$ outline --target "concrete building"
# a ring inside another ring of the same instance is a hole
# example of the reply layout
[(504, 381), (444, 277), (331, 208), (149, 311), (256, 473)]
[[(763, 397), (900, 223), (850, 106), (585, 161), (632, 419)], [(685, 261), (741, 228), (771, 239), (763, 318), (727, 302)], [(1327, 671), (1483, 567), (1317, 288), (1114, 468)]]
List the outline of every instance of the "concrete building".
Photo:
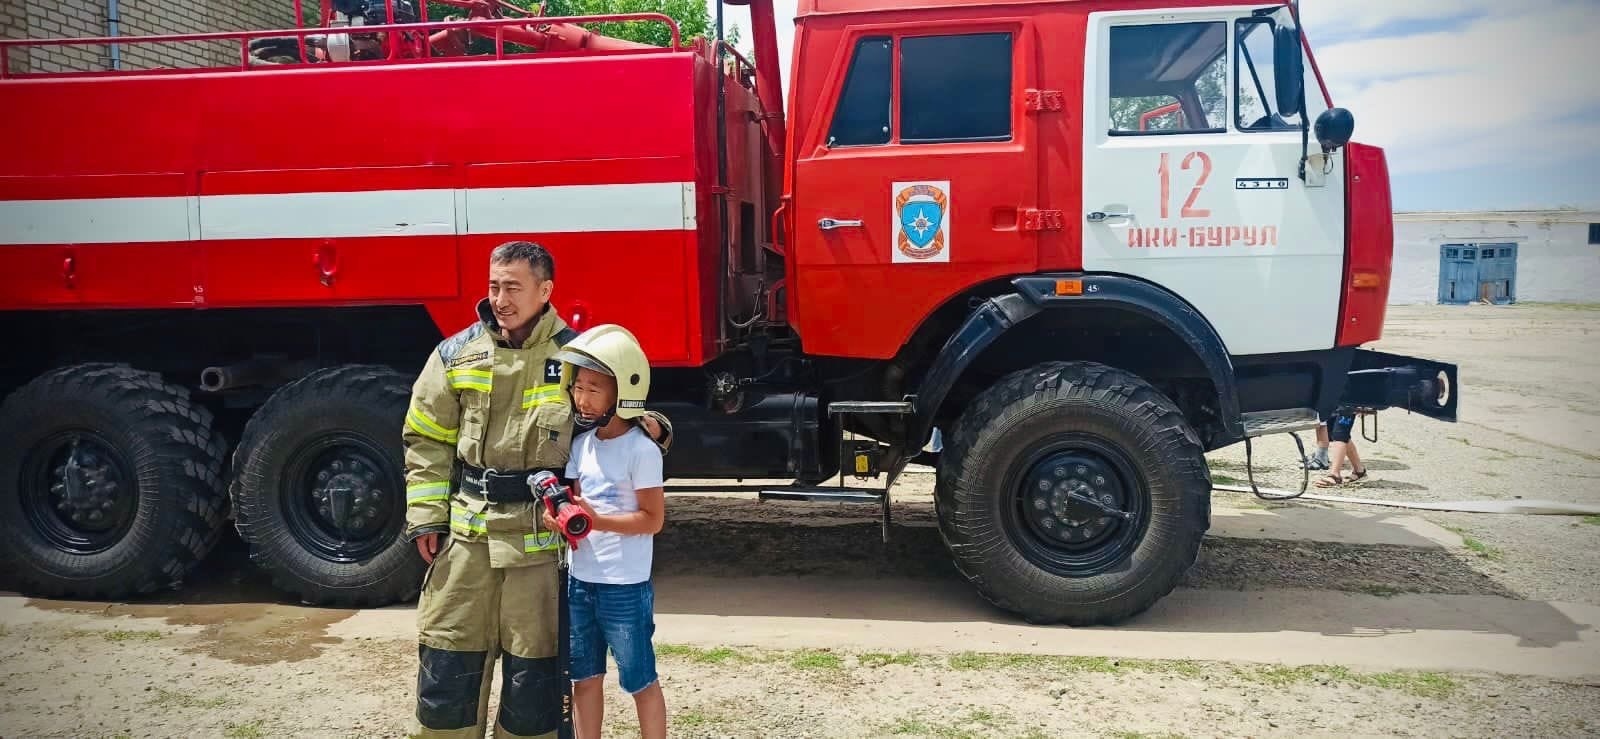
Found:
[(1459, 212), (1415, 212), (1395, 214), (1395, 248), (1390, 303), (1395, 304), (1434, 303), (1465, 303), (1486, 298), (1494, 302), (1600, 302), (1600, 212), (1572, 210), (1551, 211)]
[[(0, 0), (0, 38), (53, 38), (164, 35), (236, 30), (264, 30), (294, 26), (292, 0)], [(11, 73), (167, 68), (188, 68), (238, 64), (239, 44), (226, 42), (190, 42), (166, 44), (110, 45), (28, 48), (10, 58)]]

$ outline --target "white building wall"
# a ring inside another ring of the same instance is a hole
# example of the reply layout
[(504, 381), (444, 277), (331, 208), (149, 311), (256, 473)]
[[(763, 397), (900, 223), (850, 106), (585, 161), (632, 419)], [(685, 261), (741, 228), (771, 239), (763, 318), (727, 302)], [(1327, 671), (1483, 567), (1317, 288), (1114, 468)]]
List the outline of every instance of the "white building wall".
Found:
[(1438, 294), (1440, 244), (1512, 242), (1518, 245), (1516, 293), (1519, 302), (1600, 302), (1600, 245), (1588, 245), (1588, 222), (1600, 222), (1600, 214), (1563, 213), (1555, 214), (1520, 214), (1497, 217), (1493, 214), (1396, 214), (1394, 259), (1389, 303), (1394, 304), (1436, 303)]

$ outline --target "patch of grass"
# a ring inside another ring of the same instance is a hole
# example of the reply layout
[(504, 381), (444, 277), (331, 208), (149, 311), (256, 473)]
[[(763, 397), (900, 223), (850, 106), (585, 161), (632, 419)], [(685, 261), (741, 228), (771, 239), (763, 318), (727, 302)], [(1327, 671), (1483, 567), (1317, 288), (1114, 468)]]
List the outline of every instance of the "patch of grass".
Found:
[(992, 727), (997, 725), (1002, 721), (1001, 717), (986, 709), (976, 709), (968, 714), (967, 719), (970, 722)]
[(1025, 654), (999, 654), (966, 652), (949, 656), (947, 663), (954, 670), (1023, 669), (1045, 674), (1070, 674), (1083, 673), (1124, 674), (1130, 672), (1140, 672), (1174, 674), (1191, 678), (1200, 677), (1206, 671), (1202, 663), (1186, 660), (1155, 660), (1115, 659), (1103, 657), (1031, 655)]
[[(1600, 515), (1591, 515), (1583, 517), (1582, 522), (1586, 524), (1600, 526)], [(0, 635), (4, 634), (3, 630), (0, 630)]]
[(1241, 486), (1248, 485), (1248, 481), (1243, 479), (1231, 476), (1226, 474), (1213, 472), (1211, 476), (1213, 484), (1220, 484)]
[(1362, 583), (1356, 586), (1356, 589), (1364, 593), (1380, 597), (1390, 597), (1410, 591), (1390, 585), (1378, 583)]
[(163, 638), (161, 632), (150, 630), (127, 630), (116, 629), (102, 633), (107, 641), (115, 642), (136, 641), (154, 641)]
[(211, 709), (224, 707), (229, 703), (225, 697), (202, 698), (182, 692), (157, 688), (155, 697), (150, 699), (149, 703), (154, 706), (166, 708), (196, 708)]
[(703, 728), (722, 723), (726, 720), (723, 717), (705, 713), (694, 709), (689, 709), (672, 716), (669, 722), (674, 729), (687, 728)]
[[(1008, 719), (987, 709), (976, 709), (971, 711), (957, 724), (944, 724), (915, 717), (903, 718), (888, 728), (890, 734), (899, 735), (933, 736), (942, 739), (971, 739), (996, 735), (995, 729), (1000, 728)], [(1037, 728), (1027, 734), (1028, 739), (1045, 736)]]
[(1469, 535), (1466, 530), (1459, 527), (1448, 526), (1444, 527), (1462, 536), (1464, 546), (1479, 557), (1493, 561), (1500, 561), (1503, 557), (1503, 552), (1499, 549), (1486, 544)]
[(892, 735), (936, 735), (934, 728), (929, 724), (919, 719), (909, 718), (903, 718), (888, 728)]
[(706, 649), (683, 645), (664, 644), (655, 646), (658, 656), (676, 657), (703, 664), (721, 664), (730, 660), (734, 660), (748, 662), (752, 660), (733, 649), (725, 647)]
[(794, 655), (790, 660), (790, 665), (796, 669), (809, 670), (837, 671), (843, 669), (843, 659), (838, 655), (833, 653), (814, 650), (802, 650)]
[(894, 654), (879, 652), (870, 652), (859, 655), (859, 663), (865, 667), (881, 667), (892, 665), (914, 666), (920, 661), (918, 656), (908, 652)]
[(1340, 683), (1403, 691), (1420, 697), (1443, 698), (1453, 693), (1459, 686), (1455, 680), (1444, 674), (1433, 672), (1396, 671), (1372, 673), (1353, 671), (1343, 666), (1329, 665), (1284, 666), (1271, 665), (1267, 666), (1235, 668), (1237, 674), (1243, 679), (1276, 687), (1282, 687), (1299, 683), (1314, 682)]
[[(1206, 671), (1204, 665), (1198, 662), (1190, 660), (1172, 660), (1153, 663), (1147, 663), (1154, 665), (1153, 671), (1167, 672), (1191, 679), (1203, 676)], [(1137, 664), (1141, 665), (1148, 664), (1141, 661)]]
[(258, 720), (243, 724), (230, 724), (224, 732), (224, 736), (230, 739), (260, 739), (266, 735), (262, 720)]

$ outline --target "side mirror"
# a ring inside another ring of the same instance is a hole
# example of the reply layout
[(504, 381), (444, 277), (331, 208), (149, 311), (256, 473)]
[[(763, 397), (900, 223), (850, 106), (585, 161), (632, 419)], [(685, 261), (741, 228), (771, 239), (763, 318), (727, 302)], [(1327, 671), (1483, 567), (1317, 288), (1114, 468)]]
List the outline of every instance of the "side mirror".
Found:
[(1278, 111), (1282, 115), (1297, 114), (1301, 107), (1301, 97), (1304, 91), (1304, 77), (1303, 60), (1300, 35), (1294, 27), (1276, 26), (1274, 32), (1274, 85)]
[(1348, 144), (1352, 137), (1354, 124), (1353, 116), (1347, 109), (1335, 107), (1324, 111), (1318, 116), (1313, 127), (1313, 132), (1324, 153), (1330, 153)]

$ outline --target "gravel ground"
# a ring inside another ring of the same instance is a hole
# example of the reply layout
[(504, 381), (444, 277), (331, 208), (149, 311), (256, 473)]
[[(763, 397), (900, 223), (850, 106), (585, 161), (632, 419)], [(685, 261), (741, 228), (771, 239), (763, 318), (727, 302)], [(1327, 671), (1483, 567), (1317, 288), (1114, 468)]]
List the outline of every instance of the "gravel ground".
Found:
[[(1357, 447), (1372, 474), (1359, 486), (1325, 493), (1397, 501), (1547, 500), (1600, 505), (1600, 384), (1600, 306), (1391, 306), (1380, 350), (1456, 363), (1460, 368), (1460, 421), (1452, 425), (1393, 409), (1378, 414), (1376, 444), (1358, 438)], [(1600, 604), (1600, 517), (1502, 515), (1405, 511), (1463, 533), (1472, 548), (1457, 553), (1459, 561), (1520, 598)], [(1255, 445), (1259, 484), (1298, 489), (1300, 476), (1293, 441), (1282, 435)], [(1244, 451), (1241, 445), (1211, 454), (1213, 473), (1243, 480)]]
[[(962, 653), (938, 656), (898, 653), (708, 649), (660, 645), (660, 666), (674, 737), (1011, 737), (1244, 736), (1438, 736), (1446, 725), (1450, 736), (1580, 736), (1600, 730), (1600, 686), (1490, 675), (1358, 671), (1339, 668)], [(65, 612), (52, 621), (0, 629), (0, 737), (402, 737), (409, 733), (416, 648), (408, 641), (390, 638), (269, 641), (279, 659), (269, 665), (245, 657), (208, 632), (147, 619), (132, 621)], [(607, 737), (637, 736), (632, 708), (617, 688), (614, 674), (607, 677)]]

